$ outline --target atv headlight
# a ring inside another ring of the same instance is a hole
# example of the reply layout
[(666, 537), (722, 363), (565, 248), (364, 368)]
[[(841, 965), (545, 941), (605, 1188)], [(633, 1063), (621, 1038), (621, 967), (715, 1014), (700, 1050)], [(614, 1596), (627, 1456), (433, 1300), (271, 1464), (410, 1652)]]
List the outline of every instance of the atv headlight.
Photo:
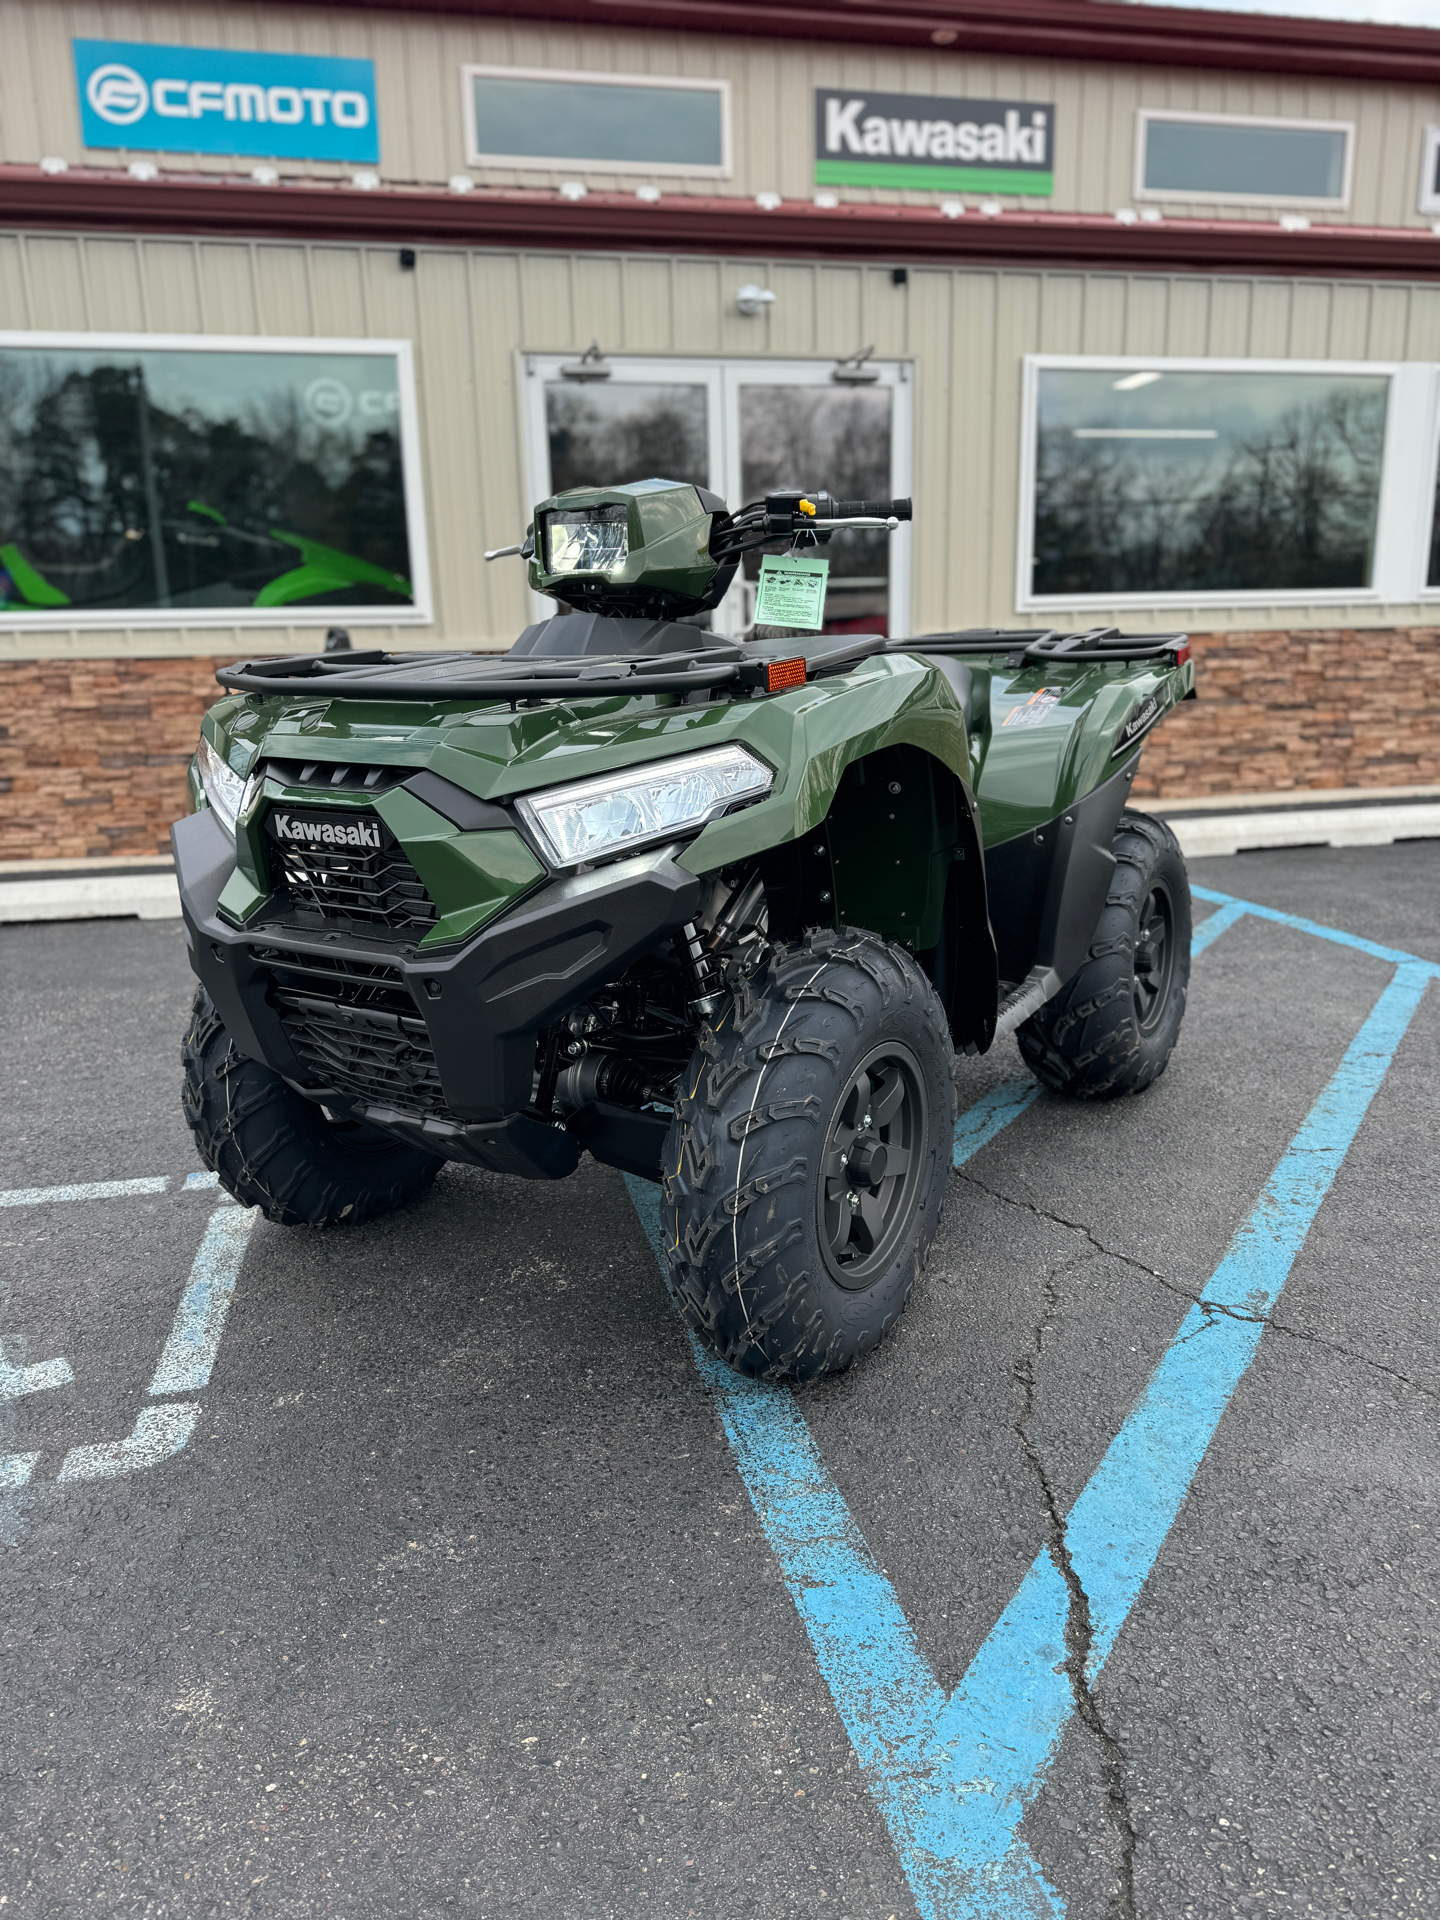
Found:
[(555, 866), (571, 866), (666, 839), (696, 829), (737, 802), (757, 798), (771, 791), (773, 772), (742, 746), (727, 744), (636, 769), (521, 797), (516, 804)]
[(585, 573), (616, 573), (625, 567), (628, 556), (628, 510), (624, 504), (551, 512), (544, 517), (544, 543), (549, 572), (558, 575)]
[(238, 815), (243, 813), (252, 795), (254, 776), (248, 782), (234, 772), (203, 736), (199, 743), (197, 762), (201, 783), (209, 805), (228, 834), (234, 839)]

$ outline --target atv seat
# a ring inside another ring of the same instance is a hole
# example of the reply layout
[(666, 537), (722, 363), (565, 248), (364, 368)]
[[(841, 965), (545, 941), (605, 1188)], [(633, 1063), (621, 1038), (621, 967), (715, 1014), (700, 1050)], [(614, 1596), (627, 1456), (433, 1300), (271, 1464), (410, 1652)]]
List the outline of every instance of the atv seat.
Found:
[(975, 731), (974, 705), (975, 692), (972, 668), (963, 661), (946, 655), (927, 655), (926, 657), (949, 683), (962, 711), (968, 735)]

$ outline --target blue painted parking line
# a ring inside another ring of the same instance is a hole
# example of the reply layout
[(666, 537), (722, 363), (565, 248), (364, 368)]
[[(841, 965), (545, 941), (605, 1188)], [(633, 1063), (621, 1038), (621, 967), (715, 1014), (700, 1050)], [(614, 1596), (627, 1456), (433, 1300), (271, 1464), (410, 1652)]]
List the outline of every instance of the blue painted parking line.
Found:
[[(1064, 1641), (1072, 1597), (1049, 1548), (1043, 1549), (950, 1699), (944, 1699), (899, 1603), (824, 1465), (791, 1391), (738, 1378), (690, 1339), (697, 1370), (712, 1396), (744, 1482), (923, 1916), (1046, 1916), (1064, 1913), (1063, 1903), (1017, 1833), (1075, 1710)], [(1091, 1633), (1087, 1680), (1097, 1675), (1152, 1567), (1324, 1198), (1437, 968), (1411, 955), (1198, 887), (1221, 910), (1197, 929), (1196, 953), (1249, 914), (1389, 960), (1398, 969), (1313, 1107), (1064, 1524), (1066, 1551), (1088, 1599)], [(1035, 1095), (1017, 1079), (983, 1097), (956, 1125), (955, 1164), (960, 1165), (1027, 1109)], [(632, 1198), (664, 1272), (659, 1191), (627, 1176)]]

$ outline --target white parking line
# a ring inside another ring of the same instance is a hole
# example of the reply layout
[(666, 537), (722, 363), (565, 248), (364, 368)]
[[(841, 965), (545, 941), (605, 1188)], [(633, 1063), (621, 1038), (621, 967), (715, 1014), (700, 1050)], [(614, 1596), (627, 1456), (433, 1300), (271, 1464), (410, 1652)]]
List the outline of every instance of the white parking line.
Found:
[(169, 1185), (169, 1175), (117, 1181), (88, 1183), (41, 1188), (26, 1188), (0, 1191), (0, 1207), (20, 1206), (77, 1201), (110, 1199), (131, 1195), (162, 1193)]

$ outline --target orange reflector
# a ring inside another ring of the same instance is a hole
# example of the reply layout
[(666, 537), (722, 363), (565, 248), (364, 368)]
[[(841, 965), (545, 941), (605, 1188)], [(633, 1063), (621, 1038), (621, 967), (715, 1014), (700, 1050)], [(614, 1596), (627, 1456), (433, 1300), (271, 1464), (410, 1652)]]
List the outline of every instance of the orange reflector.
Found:
[(804, 685), (806, 675), (805, 662), (802, 657), (767, 663), (767, 689), (771, 694)]

